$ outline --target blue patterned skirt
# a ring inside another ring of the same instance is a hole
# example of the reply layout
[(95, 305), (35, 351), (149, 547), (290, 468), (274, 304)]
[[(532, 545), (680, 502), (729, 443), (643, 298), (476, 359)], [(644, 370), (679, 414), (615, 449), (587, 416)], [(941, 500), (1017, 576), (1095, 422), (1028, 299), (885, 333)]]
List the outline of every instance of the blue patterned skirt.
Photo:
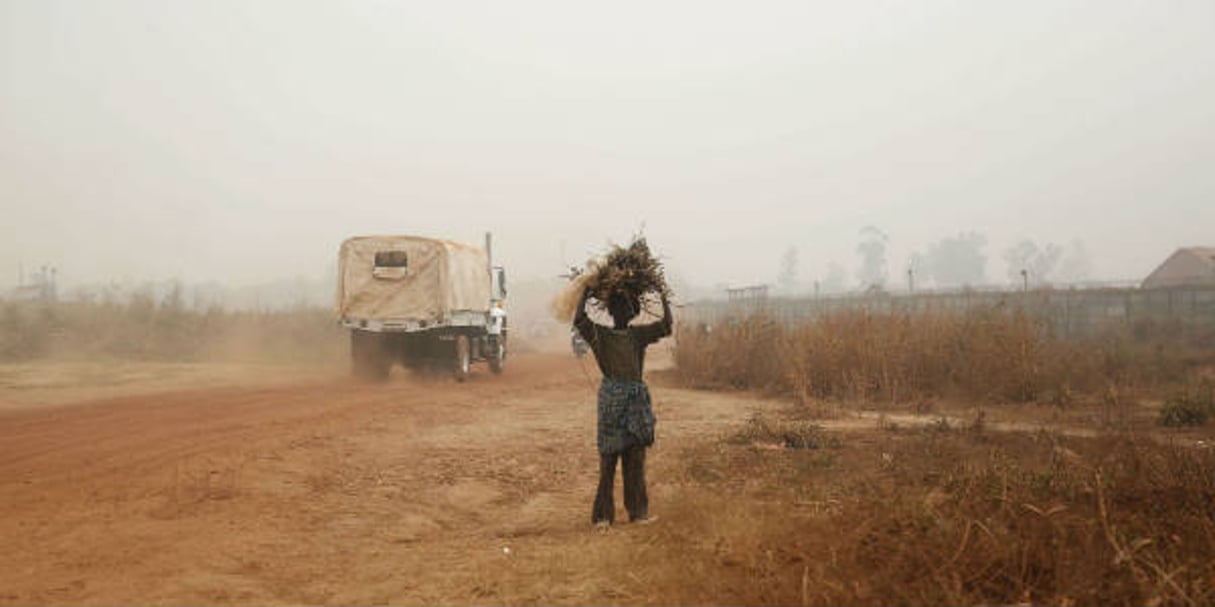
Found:
[(650, 447), (654, 441), (655, 418), (652, 409), (651, 397), (646, 383), (638, 381), (625, 381), (604, 377), (598, 395), (598, 415), (597, 444), (599, 452), (603, 455), (617, 454), (636, 446)]

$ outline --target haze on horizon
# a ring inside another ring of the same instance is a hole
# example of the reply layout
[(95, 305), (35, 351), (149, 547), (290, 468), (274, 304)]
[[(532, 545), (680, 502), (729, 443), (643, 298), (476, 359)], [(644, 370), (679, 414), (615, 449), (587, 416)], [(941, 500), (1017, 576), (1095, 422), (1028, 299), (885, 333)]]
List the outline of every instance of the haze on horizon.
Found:
[(16, 283), (18, 268), (53, 264), (65, 285), (128, 279), (247, 284), (328, 273), (342, 238), (363, 233), (415, 233), (475, 242), (493, 230), (498, 258), (519, 279), (550, 277), (642, 229), (678, 279), (696, 285), (775, 282), (784, 252), (795, 246), (801, 285), (823, 278), (836, 263), (854, 283), (862, 227), (876, 226), (889, 237), (888, 262), (893, 281), (911, 257), (947, 237), (971, 231), (985, 235), (986, 279), (1004, 281), (1002, 252), (1023, 239), (1064, 244), (1082, 240), (1092, 261), (1090, 280), (1141, 278), (1178, 246), (1215, 244), (1215, 4), (1208, 2), (915, 2), (625, 3), (593, 5), (552, 1), (511, 3), (43, 1), (0, 1), (0, 290)]

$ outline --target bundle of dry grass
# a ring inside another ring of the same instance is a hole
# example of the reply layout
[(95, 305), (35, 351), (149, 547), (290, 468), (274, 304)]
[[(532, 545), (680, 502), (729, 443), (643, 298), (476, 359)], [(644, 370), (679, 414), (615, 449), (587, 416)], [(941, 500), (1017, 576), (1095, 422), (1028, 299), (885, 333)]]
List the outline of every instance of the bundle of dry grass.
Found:
[(646, 294), (656, 293), (661, 296), (669, 296), (670, 294), (661, 262), (653, 255), (644, 238), (635, 238), (629, 247), (614, 246), (601, 265), (588, 273), (590, 277), (586, 285), (591, 291), (592, 296), (600, 308), (606, 310), (606, 303), (613, 297), (625, 297), (639, 302)]
[[(565, 323), (571, 322), (582, 294), (591, 278), (591, 273), (583, 273), (571, 279), (569, 285), (556, 296), (552, 303), (552, 313), (556, 319)], [(589, 267), (592, 262), (587, 262)]]
[(644, 237), (636, 237), (627, 248), (616, 244), (602, 259), (589, 261), (585, 272), (572, 280), (570, 285), (553, 304), (554, 313), (558, 319), (567, 322), (571, 320), (583, 292), (589, 289), (592, 305), (606, 313), (609, 300), (614, 297), (624, 297), (640, 304), (649, 294), (669, 298), (671, 293), (662, 264), (652, 253)]

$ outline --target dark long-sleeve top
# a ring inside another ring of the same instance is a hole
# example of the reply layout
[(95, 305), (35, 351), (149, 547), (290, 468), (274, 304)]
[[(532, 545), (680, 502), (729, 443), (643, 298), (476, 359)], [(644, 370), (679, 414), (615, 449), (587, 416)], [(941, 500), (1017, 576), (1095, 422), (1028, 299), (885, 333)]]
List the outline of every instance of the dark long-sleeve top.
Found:
[(597, 324), (585, 314), (585, 302), (582, 302), (575, 316), (574, 325), (579, 333), (592, 349), (599, 367), (604, 376), (618, 380), (641, 381), (644, 366), (645, 352), (647, 347), (672, 333), (672, 321), (669, 306), (664, 306), (664, 317), (659, 321), (654, 323), (618, 329)]

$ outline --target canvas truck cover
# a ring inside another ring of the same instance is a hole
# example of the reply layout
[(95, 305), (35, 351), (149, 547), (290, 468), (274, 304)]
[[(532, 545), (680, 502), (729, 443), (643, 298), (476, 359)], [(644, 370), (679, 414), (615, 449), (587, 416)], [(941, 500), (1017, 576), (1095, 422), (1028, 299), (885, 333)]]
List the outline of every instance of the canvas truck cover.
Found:
[(368, 319), (405, 319), (441, 321), (448, 312), (465, 311), (486, 312), (490, 306), (491, 292), (489, 260), (484, 249), (448, 241), (410, 236), (365, 236), (349, 238), (342, 243), (339, 254), (337, 312), (341, 318)]

